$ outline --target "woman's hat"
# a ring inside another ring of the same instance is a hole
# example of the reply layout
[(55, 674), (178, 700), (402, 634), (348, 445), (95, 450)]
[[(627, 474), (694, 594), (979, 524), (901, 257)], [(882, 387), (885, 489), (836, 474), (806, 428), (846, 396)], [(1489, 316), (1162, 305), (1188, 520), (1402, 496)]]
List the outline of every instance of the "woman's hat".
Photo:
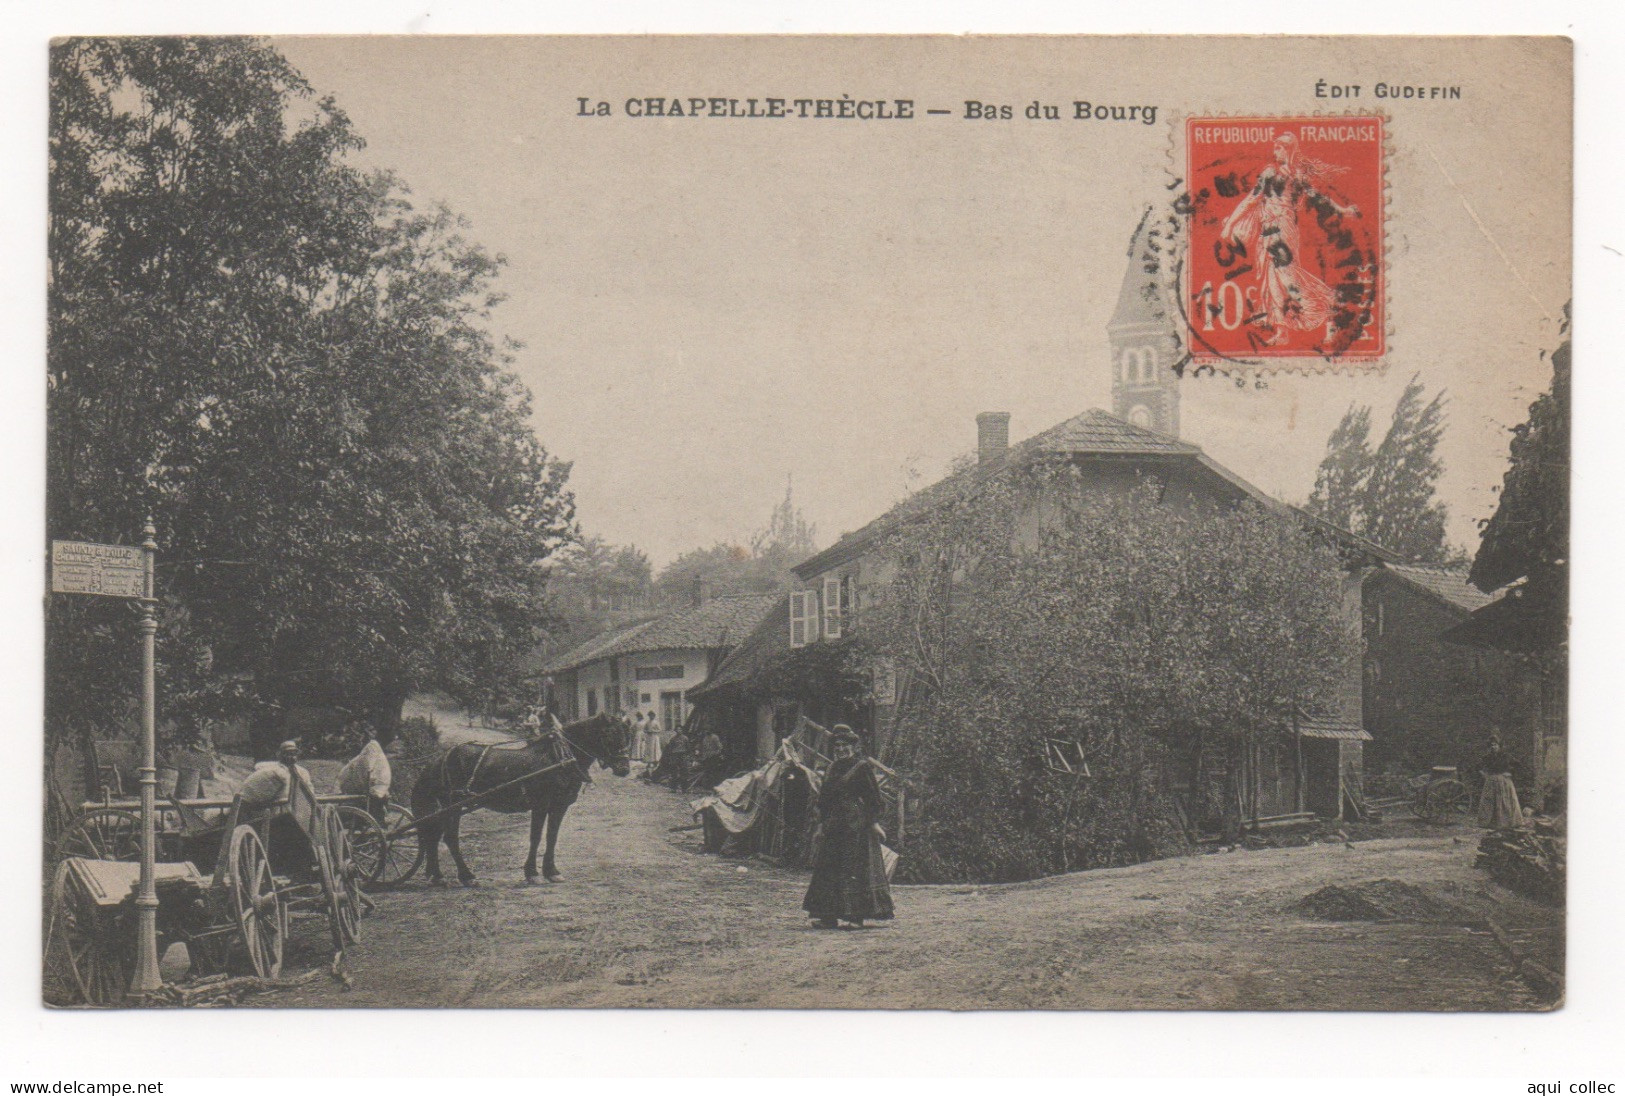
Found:
[(844, 743), (854, 746), (859, 744), (859, 737), (850, 726), (843, 724), (837, 724), (832, 729), (831, 733), (833, 743)]

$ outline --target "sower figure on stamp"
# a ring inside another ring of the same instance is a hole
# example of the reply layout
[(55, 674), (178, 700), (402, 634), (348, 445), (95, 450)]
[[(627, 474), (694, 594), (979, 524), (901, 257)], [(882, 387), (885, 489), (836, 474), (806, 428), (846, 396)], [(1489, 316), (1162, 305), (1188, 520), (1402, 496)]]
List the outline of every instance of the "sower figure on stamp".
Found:
[(1309, 331), (1333, 321), (1336, 305), (1335, 292), (1306, 266), (1299, 220), (1300, 203), (1315, 211), (1331, 211), (1344, 218), (1358, 215), (1354, 207), (1338, 204), (1315, 187), (1319, 178), (1343, 170), (1301, 157), (1295, 135), (1284, 132), (1273, 143), (1274, 163), (1261, 168), (1255, 185), (1224, 222), (1219, 238), (1237, 246), (1256, 267), (1259, 298), (1253, 318), (1269, 332), (1266, 343), (1275, 346), (1287, 341), (1290, 330)]
[(892, 920), (894, 912), (880, 844), (886, 834), (880, 824), (883, 802), (872, 764), (859, 753), (859, 737), (844, 723), (832, 729), (834, 759), (822, 782), (817, 802), (819, 836), (813, 876), (802, 906), (819, 928), (833, 929), (842, 921), (860, 929), (866, 920)]

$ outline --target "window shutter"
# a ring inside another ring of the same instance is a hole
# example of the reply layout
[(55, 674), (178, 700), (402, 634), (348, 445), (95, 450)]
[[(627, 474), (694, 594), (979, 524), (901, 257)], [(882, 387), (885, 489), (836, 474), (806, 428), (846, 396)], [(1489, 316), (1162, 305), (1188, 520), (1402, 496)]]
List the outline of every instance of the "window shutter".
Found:
[(824, 627), (823, 634), (826, 639), (837, 639), (841, 637), (842, 622), (840, 601), (841, 593), (841, 579), (837, 577), (824, 578), (823, 587)]
[(804, 592), (797, 591), (790, 594), (790, 647), (795, 648), (805, 646), (807, 641), (807, 611)]

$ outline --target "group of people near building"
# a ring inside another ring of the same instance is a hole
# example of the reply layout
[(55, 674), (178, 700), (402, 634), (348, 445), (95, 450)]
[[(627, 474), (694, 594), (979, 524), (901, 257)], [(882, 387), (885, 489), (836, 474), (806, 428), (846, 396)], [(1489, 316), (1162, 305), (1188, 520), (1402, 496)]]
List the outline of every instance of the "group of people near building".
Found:
[[(697, 787), (713, 786), (730, 776), (721, 737), (712, 729), (695, 739), (688, 728), (680, 728), (668, 741), (659, 740), (659, 721), (651, 714), (638, 731), (638, 719), (633, 720), (635, 738), (646, 743), (642, 753), (634, 753), (634, 760), (644, 760), (644, 780), (684, 791)], [(649, 744), (651, 726), (655, 728), (653, 734), (654, 742)]]
[(634, 713), (629, 721), (632, 728), (631, 759), (635, 761), (641, 761), (651, 768), (658, 766), (667, 747), (663, 737), (663, 729), (658, 715), (652, 711), (646, 713), (640, 710)]

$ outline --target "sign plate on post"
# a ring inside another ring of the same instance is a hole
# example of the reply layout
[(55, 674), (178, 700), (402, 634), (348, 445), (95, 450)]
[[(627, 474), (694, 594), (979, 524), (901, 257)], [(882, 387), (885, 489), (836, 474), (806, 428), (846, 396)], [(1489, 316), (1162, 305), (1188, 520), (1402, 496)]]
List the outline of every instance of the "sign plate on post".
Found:
[(132, 598), (145, 597), (145, 579), (143, 551), (140, 547), (65, 541), (52, 541), (52, 592)]

